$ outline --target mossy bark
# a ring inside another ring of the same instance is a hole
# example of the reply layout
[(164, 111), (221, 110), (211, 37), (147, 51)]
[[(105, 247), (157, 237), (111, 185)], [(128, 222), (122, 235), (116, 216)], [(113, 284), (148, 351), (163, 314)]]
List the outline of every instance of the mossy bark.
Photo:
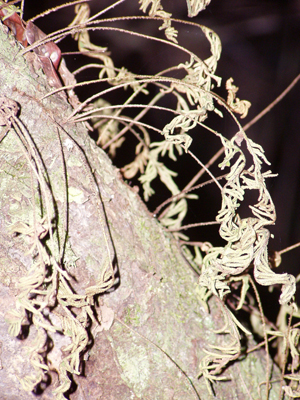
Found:
[[(57, 221), (56, 237), (62, 243), (66, 228), (67, 236), (64, 258), (72, 278), (71, 285), (76, 293), (84, 295), (84, 289), (95, 284), (107, 262), (108, 249), (114, 256), (117, 284), (110, 291), (96, 298), (95, 313), (103, 321), (97, 333), (90, 333), (90, 344), (82, 359), (82, 374), (74, 377), (73, 393), (68, 394), (70, 399), (113, 399), (117, 400), (138, 399), (184, 400), (195, 399), (259, 399), (258, 387), (265, 379), (265, 356), (263, 351), (257, 351), (236, 361), (223, 373), (229, 380), (215, 384), (215, 398), (209, 394), (203, 378), (197, 379), (199, 363), (209, 345), (215, 345), (226, 342), (226, 336), (213, 333), (223, 325), (223, 314), (213, 298), (210, 302), (210, 315), (202, 307), (195, 292), (197, 278), (184, 259), (176, 242), (150, 214), (137, 194), (123, 182), (107, 155), (91, 141), (83, 124), (62, 123), (73, 110), (62, 96), (54, 95), (41, 100), (51, 89), (42, 71), (35, 69), (35, 55), (22, 56), (20, 47), (1, 25), (0, 30), (0, 95), (17, 102), (20, 107), (19, 118), (31, 137), (37, 149), (48, 184), (48, 194), (51, 201), (51, 218)], [(16, 338), (9, 336), (5, 316), (8, 310), (15, 308), (15, 299), (19, 292), (18, 283), (21, 277), (26, 275), (32, 264), (32, 255), (28, 252), (32, 245), (30, 235), (12, 235), (9, 227), (20, 222), (32, 227), (35, 206), (37, 216), (45, 207), (32, 177), (32, 169), (22, 150), (22, 144), (11, 128), (0, 144), (0, 205), (1, 209), (0, 232), (0, 337), (1, 343), (0, 398), (5, 399), (35, 399), (36, 395), (24, 391), (18, 379), (34, 371), (29, 359), (28, 347), (34, 343), (36, 328), (30, 323), (25, 335)], [(47, 359), (49, 367), (48, 380), (38, 387), (43, 399), (55, 398), (51, 391), (58, 385), (57, 368), (62, 357), (61, 348), (69, 343), (69, 338), (51, 331), (48, 335), (50, 344)], [(269, 399), (278, 399), (279, 384), (272, 384)], [(272, 366), (272, 380), (279, 377), (276, 367)], [(48, 251), (59, 251), (46, 246)], [(55, 307), (50, 311), (55, 315)]]

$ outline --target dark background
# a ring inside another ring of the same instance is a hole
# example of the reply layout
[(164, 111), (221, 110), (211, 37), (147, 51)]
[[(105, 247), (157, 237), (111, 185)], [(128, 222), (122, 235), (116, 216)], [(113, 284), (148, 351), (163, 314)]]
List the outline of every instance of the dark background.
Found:
[[(239, 88), (238, 97), (252, 102), (248, 117), (241, 121), (243, 125), (253, 118), (279, 95), (300, 72), (300, 0), (212, 0), (210, 5), (192, 21), (206, 26), (214, 30), (221, 38), (223, 50), (216, 74), (222, 77), (222, 87), (215, 91), (225, 97), (225, 81), (231, 76)], [(300, 108), (299, 91), (299, 82), (286, 97), (270, 112), (247, 131), (248, 136), (263, 146), (273, 172), (280, 175), (267, 183), (277, 211), (277, 223), (271, 230), (275, 237), (270, 243), (270, 248), (278, 251), (300, 241), (300, 131)], [(101, 46), (108, 46), (116, 67), (126, 66), (132, 72), (144, 74), (156, 73), (163, 69), (187, 60), (186, 56), (170, 47), (129, 35), (103, 32), (92, 34), (92, 41)], [(220, 207), (220, 194), (214, 186), (197, 192), (200, 201), (189, 201), (189, 215), (183, 223), (207, 221), (212, 220)], [(179, 43), (204, 58), (209, 57), (209, 45), (200, 30), (186, 25), (173, 24), (179, 31)], [(208, 132), (193, 133), (193, 142), (191, 150), (205, 163), (221, 145)], [(40, 19), (35, 22), (46, 34), (66, 26), (74, 17), (73, 6)], [(111, 25), (139, 31), (154, 36), (165, 37), (157, 29), (159, 24), (146, 21), (125, 21)], [(185, 155), (180, 158), (180, 168), (177, 183), (182, 188), (200, 168), (191, 158)], [(25, 0), (25, 20), (48, 8), (64, 2), (58, 1)], [(103, 18), (127, 15), (141, 15), (137, 0), (128, 0), (103, 16)], [(228, 138), (235, 134), (236, 128), (229, 117), (225, 115), (224, 120), (210, 115), (208, 124), (221, 132)], [(165, 11), (171, 12), (174, 18), (188, 20), (185, 0), (162, 0)], [(284, 255), (280, 271), (290, 272), (297, 276), (299, 269), (300, 248)], [(217, 245), (219, 241), (216, 228), (205, 228), (201, 227), (187, 232), (191, 239), (201, 241), (210, 240)], [(128, 136), (125, 151), (120, 150), (114, 163), (120, 167), (132, 159), (136, 142)], [(151, 211), (169, 196), (161, 184), (155, 183), (156, 194), (149, 204)], [(63, 52), (77, 51), (76, 43), (70, 37), (59, 44)], [(65, 57), (71, 71), (78, 67), (85, 59), (73, 55)], [(93, 13), (111, 4), (112, 0), (100, 0), (89, 2)], [(156, 126), (161, 127), (170, 120), (162, 113), (158, 115), (150, 114), (149, 119), (155, 119)], [(82, 100), (97, 90), (97, 86), (86, 88), (78, 92)], [(119, 90), (114, 97), (110, 96), (109, 101), (119, 104), (125, 96)], [(79, 76), (81, 80), (97, 78), (96, 71)], [(170, 169), (176, 169), (176, 163), (169, 163)], [(218, 175), (218, 167), (213, 167), (213, 172)], [(138, 182), (134, 180), (128, 184), (134, 185)], [(240, 211), (247, 214), (247, 207)]]

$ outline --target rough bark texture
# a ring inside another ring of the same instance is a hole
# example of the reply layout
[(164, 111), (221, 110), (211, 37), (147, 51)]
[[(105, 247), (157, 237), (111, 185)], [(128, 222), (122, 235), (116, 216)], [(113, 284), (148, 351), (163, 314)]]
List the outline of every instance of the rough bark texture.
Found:
[[(92, 337), (88, 352), (84, 355), (82, 375), (74, 378), (78, 386), (69, 399), (109, 399), (120, 400), (135, 399), (188, 400), (211, 398), (202, 377), (197, 379), (199, 363), (209, 345), (227, 342), (226, 336), (213, 333), (224, 324), (222, 312), (212, 298), (209, 315), (198, 302), (195, 290), (197, 279), (182, 256), (174, 239), (150, 216), (140, 198), (122, 180), (104, 152), (90, 140), (83, 125), (63, 124), (64, 132), (57, 127), (72, 110), (60, 95), (40, 100), (50, 89), (42, 72), (34, 72), (34, 55), (20, 56), (20, 46), (0, 26), (0, 95), (16, 101), (20, 106), (19, 117), (35, 143), (48, 175), (52, 192), (50, 196), (55, 205), (54, 217), (61, 219), (60, 228), (63, 233), (65, 208), (68, 207), (68, 243), (65, 258), (75, 265), (68, 270), (73, 277), (72, 286), (77, 293), (83, 294), (86, 287), (94, 285), (102, 272), (107, 259), (107, 248), (105, 238), (108, 238), (110, 251), (114, 254), (119, 281), (113, 290), (98, 297), (95, 311), (102, 319), (102, 328)], [(20, 221), (32, 226), (33, 205), (40, 209), (39, 193), (32, 181), (29, 164), (21, 150), (20, 142), (12, 128), (0, 144), (0, 203), (1, 207), (0, 232), (0, 338), (1, 342), (0, 399), (34, 399), (37, 395), (23, 390), (18, 379), (33, 371), (28, 355), (28, 346), (34, 342), (37, 330), (31, 325), (23, 339), (9, 336), (5, 315), (8, 310), (15, 307), (15, 297), (18, 293), (17, 282), (31, 268), (32, 258), (28, 251), (32, 245), (25, 235), (12, 236), (8, 226)], [(216, 399), (259, 399), (258, 387), (265, 379), (265, 357), (263, 351), (257, 351), (231, 365), (224, 374), (231, 380), (215, 384)], [(60, 348), (70, 342), (61, 335), (49, 333), (52, 345), (48, 355), (48, 363), (51, 367), (48, 384), (44, 384), (40, 399), (54, 399), (52, 391), (58, 384), (56, 368), (62, 356)], [(64, 195), (66, 184), (61, 147), (63, 151), (67, 173), (68, 203)], [(278, 399), (278, 384), (273, 384), (269, 399)], [(274, 366), (271, 379), (278, 379), (279, 372)], [(109, 327), (112, 311), (116, 317)], [(100, 192), (96, 197), (90, 189)]]

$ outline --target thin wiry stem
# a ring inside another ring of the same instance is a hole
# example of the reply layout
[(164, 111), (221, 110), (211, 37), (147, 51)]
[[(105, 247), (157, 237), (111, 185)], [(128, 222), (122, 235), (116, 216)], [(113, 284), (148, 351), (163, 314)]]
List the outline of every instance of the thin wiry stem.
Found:
[[(142, 105), (143, 109), (133, 120), (134, 121), (138, 121), (145, 116), (148, 111), (152, 108), (153, 108), (154, 104), (158, 102), (160, 99), (164, 97), (166, 93), (160, 91), (147, 105)], [(104, 150), (126, 133), (128, 129), (125, 127), (108, 142), (102, 147)], [(139, 90), (134, 92), (132, 96), (126, 101), (122, 107), (130, 100), (142, 91), (145, 86), (146, 88), (146, 85), (142, 85), (139, 89)], [(159, 83), (155, 82), (155, 83), (158, 87), (165, 88), (163, 89), (169, 88)], [(175, 110), (166, 108), (160, 107), (160, 110), (171, 111), (174, 113), (174, 111)], [(202, 123), (197, 123), (203, 127)], [(177, 114), (179, 115), (183, 115), (178, 112)]]
[(143, 17), (126, 17), (118, 18), (112, 18), (92, 21), (88, 23), (74, 25), (74, 26), (64, 28), (47, 35), (46, 37), (39, 40), (35, 42), (21, 51), (21, 54), (24, 54), (34, 49), (41, 45), (51, 41), (56, 41), (60, 40), (64, 38), (68, 35), (73, 34), (81, 30), (90, 31), (102, 31), (104, 30), (118, 32), (135, 36), (146, 39), (155, 41), (160, 43), (174, 47), (192, 57), (196, 60), (200, 61), (199, 57), (195, 54), (186, 48), (175, 43), (167, 40), (125, 29), (116, 27), (91, 26), (100, 23), (102, 24), (105, 23), (115, 22), (127, 20), (138, 20), (143, 19), (163, 21), (159, 18)]
[[(98, 119), (99, 118), (108, 119), (112, 119), (117, 120), (121, 122), (126, 122), (131, 123), (133, 120), (131, 118), (123, 116), (118, 117), (111, 115), (106, 115), (102, 114), (100, 115), (96, 115)], [(157, 132), (161, 134), (161, 130), (153, 126), (139, 121), (135, 121), (135, 125), (139, 125)], [(81, 118), (77, 120), (76, 119), (76, 123), (86, 121), (90, 119), (90, 117), (85, 117), (87, 118)]]
[(257, 115), (249, 122), (242, 128), (246, 131), (248, 129), (266, 114), (277, 104), (283, 99), (296, 84), (299, 81), (300, 77), (300, 73), (283, 92), (272, 102), (263, 110)]
[(215, 177), (205, 165), (204, 165), (189, 149), (187, 153), (191, 155), (196, 161), (199, 165), (200, 164), (211, 177), (219, 188), (221, 192), (223, 188), (220, 184)]
[(158, 93), (150, 102), (147, 106), (148, 107), (144, 107), (142, 111), (133, 119), (132, 123), (128, 125), (128, 128), (124, 127), (118, 134), (103, 146), (103, 148), (104, 150), (111, 145), (114, 141), (119, 139), (120, 137), (126, 133), (129, 127), (141, 119), (148, 111), (163, 95), (162, 93)]
[(297, 243), (286, 248), (282, 250), (277, 252), (280, 255), (295, 249), (296, 248), (300, 246), (300, 242)]
[[(134, 99), (139, 94), (145, 89), (147, 85), (145, 84), (140, 86), (139, 87), (138, 89), (133, 91), (133, 92), (123, 104), (116, 113), (117, 116), (121, 114), (125, 107), (127, 107)], [(118, 134), (107, 143), (103, 146), (103, 150), (109, 146), (116, 140), (117, 140), (123, 135), (127, 132), (128, 128), (125, 126)], [(144, 112), (146, 113), (148, 110), (148, 106), (146, 106), (142, 112), (140, 114)], [(106, 133), (107, 127), (105, 127), (102, 133), (102, 135)], [(133, 120), (139, 120), (138, 116)], [(133, 124), (132, 122), (131, 126), (129, 123), (128, 127), (132, 126)], [(97, 140), (97, 144), (99, 144), (98, 142)]]
[(286, 342), (286, 346), (284, 356), (284, 361), (282, 367), (280, 383), (280, 390), (278, 398), (280, 400), (282, 399), (282, 394), (284, 379), (285, 370), (288, 356), (289, 350), (289, 340), (288, 342), (289, 335), (291, 328), (291, 324), (294, 310), (293, 307), (288, 320), (288, 324), (287, 329), (285, 334)]
[(32, 22), (53, 12), (55, 12), (63, 8), (64, 8), (78, 4), (80, 4), (88, 2), (92, 0), (78, 0), (71, 2), (62, 4), (62, 5), (51, 8), (37, 15), (32, 18), (31, 18), (26, 22), (30, 21)]
[[(23, 145), (21, 148), (26, 158), (42, 189), (42, 191), (45, 197), (45, 206), (47, 214), (46, 214), (48, 222), (49, 231), (51, 243), (54, 249), (54, 242), (53, 231), (50, 218), (51, 212), (50, 200), (47, 193), (47, 182), (43, 174), (42, 169), (42, 163), (40, 159), (37, 151), (30, 135), (24, 126), (18, 118), (14, 117), (13, 123), (13, 127), (17, 136), (21, 141)], [(36, 169), (32, 160), (33, 159), (36, 165)], [(25, 140), (25, 145), (23, 144)]]
[[(97, 114), (97, 113), (108, 109), (131, 108), (143, 108), (142, 112), (146, 112), (144, 105), (136, 104), (131, 104), (124, 106), (125, 105), (108, 106), (96, 108), (79, 115), (78, 118), (71, 120), (75, 123), (86, 121), (92, 118), (99, 118), (124, 121), (131, 121), (131, 125), (138, 124), (141, 126), (147, 127), (160, 133), (162, 133), (160, 129), (155, 128), (155, 127), (145, 123), (139, 122), (138, 116), (133, 119), (127, 118), (123, 116), (120, 117), (117, 115)], [(158, 106), (149, 106), (148, 104), (147, 109), (155, 109), (167, 111), (171, 112), (178, 115), (184, 115), (176, 110)], [(102, 149), (105, 149), (112, 143), (116, 140), (114, 137), (115, 140), (112, 140), (104, 145)], [(193, 155), (192, 156), (196, 161), (202, 165), (201, 161), (197, 157)], [(217, 179), (209, 171), (208, 173), (212, 178), (215, 183)], [(121, 135), (118, 134), (118, 139)], [(125, 130), (129, 129), (129, 124), (127, 129)], [(221, 188), (221, 185), (217, 185)]]
[[(104, 67), (107, 67), (103, 64), (93, 63), (89, 64), (86, 64), (81, 67), (80, 67), (72, 72), (74, 76), (75, 76), (81, 72), (86, 70), (90, 68), (94, 68), (101, 69)], [(68, 55), (79, 54), (83, 54), (85, 55), (86, 53), (88, 54), (92, 52), (86, 52), (77, 51), (78, 52), (74, 52), (62, 53), (62, 55)]]
[(266, 355), (266, 400), (270, 399), (269, 398), (269, 385), (270, 375), (269, 377), (270, 371), (270, 362), (269, 358), (270, 356), (269, 354), (268, 339), (266, 331), (266, 326), (265, 321), (264, 314), (260, 298), (255, 284), (253, 280), (249, 274), (249, 281), (251, 284), (254, 291), (255, 295), (258, 305), (263, 328), (264, 339)]
[(196, 227), (203, 226), (215, 225), (219, 225), (219, 222), (215, 221), (208, 221), (210, 222), (205, 222), (190, 224), (181, 226), (180, 228), (174, 229), (167, 229), (167, 231), (172, 232), (178, 232), (184, 230), (185, 230)]
[(124, 2), (126, 0), (121, 0), (117, 1), (111, 5), (107, 7), (101, 11), (97, 13), (91, 17), (85, 22), (88, 23), (94, 20), (98, 17), (102, 15), (112, 9)]
[[(86, 105), (94, 100), (98, 97), (100, 97), (109, 92), (125, 87), (129, 86), (130, 84), (139, 83), (154, 83), (159, 82), (176, 83), (180, 83), (180, 81), (174, 78), (162, 77), (156, 77), (144, 75), (144, 76), (139, 75), (135, 75), (135, 78), (140, 80), (135, 80), (124, 82), (126, 83), (121, 83), (104, 91), (97, 93), (87, 99), (82, 103), (68, 116), (68, 120), (72, 118), (76, 114), (83, 109)], [(42, 100), (54, 94), (67, 89), (72, 89), (72, 88), (90, 84), (94, 83), (107, 82), (114, 79), (110, 78), (101, 78), (91, 81), (87, 81), (83, 82), (73, 85), (67, 85), (52, 91), (45, 95), (39, 100)], [(187, 86), (193, 86), (192, 84)]]
[[(121, 117), (122, 119), (118, 122), (124, 125), (124, 128), (122, 129), (125, 129), (133, 134), (137, 139), (140, 143), (142, 143), (145, 148), (148, 148), (147, 144), (145, 142), (140, 136), (133, 128), (132, 126), (135, 125), (131, 122), (132, 123), (126, 123), (128, 122), (124, 121), (123, 117)], [(138, 125), (138, 128), (144, 133), (145, 133), (145, 129), (142, 125)], [(96, 130), (99, 125), (99, 123), (97, 123), (93, 126)], [(112, 121), (116, 118), (108, 118)], [(105, 117), (105, 115), (101, 115), (101, 117)], [(97, 145), (99, 140), (98, 138)], [(105, 147), (104, 145), (103, 148)]]
[[(156, 208), (152, 214), (155, 218), (162, 208), (171, 202), (176, 199), (177, 200), (181, 199), (184, 195), (192, 191), (196, 190), (214, 182), (214, 181), (215, 180), (211, 179), (195, 186), (193, 186), (187, 189), (184, 189), (179, 193), (170, 197), (162, 203)], [(220, 180), (225, 178), (226, 176), (227, 175), (223, 175), (215, 178), (218, 180)]]
[[(99, 117), (99, 115), (95, 113), (98, 113), (105, 110), (121, 110), (128, 108), (142, 108), (143, 112), (142, 116), (144, 116), (147, 111), (151, 109), (153, 109), (161, 111), (167, 111), (172, 113), (176, 115), (185, 115), (183, 112), (177, 111), (171, 108), (160, 106), (153, 105), (149, 103), (148, 105), (140, 104), (131, 104), (113, 105), (98, 107), (87, 111), (79, 115), (77, 119), (72, 119), (73, 122), (78, 122), (76, 121), (81, 120), (84, 118), (94, 118), (95, 116)], [(157, 102), (161, 97), (159, 94), (152, 99), (156, 99), (152, 102)], [(196, 123), (202, 126), (204, 125), (200, 123), (199, 123)], [(105, 115), (100, 115), (103, 116)]]
[[(144, 106), (144, 108), (134, 119), (134, 121), (137, 121), (144, 117), (151, 107), (152, 106), (158, 102), (165, 94), (161, 90), (148, 104)], [(115, 141), (117, 140), (123, 135), (127, 132), (128, 128), (124, 127), (123, 129), (108, 142), (102, 147), (104, 150), (108, 147)], [(135, 97), (148, 85), (144, 84), (129, 97), (124, 104), (124, 105), (129, 103)], [(173, 71), (174, 69), (178, 69), (177, 67), (173, 67), (164, 70), (157, 74), (157, 76), (161, 76), (166, 73)], [(169, 89), (170, 88), (166, 86), (156, 82), (155, 84), (160, 87), (165, 89)]]
[(187, 381), (190, 387), (191, 386), (192, 387), (194, 396), (196, 399), (201, 400), (201, 399), (191, 379), (186, 373), (179, 365), (168, 353), (155, 343), (142, 334), (137, 331), (137, 330), (132, 328), (127, 324), (115, 315), (114, 319), (133, 333), (133, 334), (137, 335), (147, 342), (149, 343), (163, 353), (175, 366), (184, 377)]
[[(226, 148), (222, 147), (205, 165), (206, 168), (202, 167), (199, 171), (185, 187), (182, 191), (183, 192), (188, 192), (193, 186), (208, 169), (224, 152)], [(161, 208), (166, 204), (164, 203), (170, 203), (172, 200), (172, 198), (168, 198), (165, 202), (158, 206), (154, 213), (152, 213), (157, 215), (157, 214)], [(170, 207), (167, 207), (158, 218), (159, 220), (163, 218), (168, 211)]]

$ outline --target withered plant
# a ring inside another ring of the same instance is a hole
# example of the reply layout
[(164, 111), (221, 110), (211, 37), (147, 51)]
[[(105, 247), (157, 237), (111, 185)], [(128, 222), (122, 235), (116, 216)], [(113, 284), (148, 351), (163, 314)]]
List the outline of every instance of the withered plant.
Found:
[[(22, 18), (24, 5), (31, 0), (0, 2), (2, 21), (22, 45), (21, 55), (36, 54), (51, 88), (39, 101), (43, 102), (58, 93), (69, 101), (74, 109), (56, 126), (56, 144), (70, 148), (78, 145), (70, 138), (65, 138), (64, 125), (84, 123), (93, 134), (97, 133), (96, 142), (114, 159), (127, 151), (126, 138), (132, 134), (136, 141), (134, 158), (120, 169), (125, 180), (138, 180), (145, 203), (154, 195), (154, 182), (159, 179), (171, 195), (152, 214), (176, 239), (186, 259), (199, 277), (192, 294), (209, 313), (209, 298), (215, 296), (224, 316), (224, 326), (216, 332), (228, 338), (227, 344), (207, 347), (199, 366), (198, 379), (204, 379), (209, 395), (213, 396), (213, 388), (216, 381), (227, 380), (226, 369), (229, 363), (238, 362), (239, 357), (253, 352), (256, 348), (242, 348), (241, 338), (254, 333), (261, 336), (266, 355), (265, 399), (269, 399), (270, 378), (269, 341), (276, 339), (278, 351), (276, 360), (282, 370), (279, 400), (284, 393), (293, 398), (300, 397), (299, 382), (299, 324), (291, 319), (300, 317), (294, 297), (298, 278), (286, 273), (279, 274), (275, 272), (285, 251), (277, 252), (271, 261), (268, 251), (270, 236), (269, 226), (276, 223), (275, 207), (267, 187), (268, 180), (277, 178), (269, 169), (269, 163), (262, 146), (247, 136), (246, 129), (278, 102), (278, 100), (245, 127), (240, 120), (247, 116), (251, 102), (237, 98), (238, 89), (232, 77), (225, 82), (226, 98), (220, 96), (217, 91), (224, 84), (216, 69), (221, 56), (221, 38), (210, 28), (188, 20), (176, 20), (164, 9), (161, 0), (141, 0), (137, 2), (144, 15), (106, 18), (106, 13), (126, 1), (120, 0), (91, 16), (89, 1), (76, 1), (55, 7), (25, 22)], [(78, 146), (77, 157), (88, 178), (90, 195), (96, 202), (106, 253), (100, 276), (93, 286), (86, 286), (84, 295), (72, 290), (72, 277), (68, 270), (76, 264), (76, 257), (68, 246), (68, 198), (82, 195), (68, 186), (68, 175), (63, 150), (60, 162), (62, 175), (65, 183), (63, 209), (57, 212), (51, 196), (46, 169), (29, 132), (19, 117), (18, 104), (2, 95), (0, 102), (1, 148), (7, 150), (7, 136), (16, 136), (23, 155), (31, 170), (32, 211), (27, 220), (14, 220), (9, 229), (12, 234), (26, 238), (28, 251), (32, 258), (32, 267), (19, 281), (15, 307), (7, 312), (6, 318), (11, 336), (18, 336), (24, 324), (34, 324), (38, 333), (36, 343), (30, 350), (30, 360), (36, 372), (21, 381), (24, 390), (32, 391), (43, 379), (49, 368), (47, 361), (47, 333), (58, 332), (71, 339), (71, 344), (65, 348), (58, 370), (60, 385), (55, 389), (56, 399), (63, 399), (70, 388), (71, 382), (70, 374), (79, 374), (82, 356), (88, 344), (92, 326), (97, 326), (94, 310), (95, 296), (112, 290), (116, 282), (113, 248), (111, 244), (104, 211), (94, 184), (94, 175)], [(115, 65), (109, 49), (91, 40), (92, 32), (116, 31), (122, 41), (130, 34), (147, 42), (152, 41), (181, 52), (185, 61), (151, 75), (138, 74)], [(191, 202), (204, 202), (194, 191), (208, 185), (217, 185), (220, 197), (220, 209), (214, 221), (195, 222), (187, 226), (183, 224)], [(210, 56), (203, 59), (180, 44), (180, 26), (188, 26), (199, 29), (205, 37), (210, 48)], [(259, 285), (282, 288), (279, 300), (281, 307), (276, 326), (265, 318), (259, 294)], [(190, 149), (193, 138), (198, 134), (211, 135), (220, 141), (220, 149), (211, 159), (201, 160)], [(40, 18), (51, 13), (57, 13), (64, 8), (75, 17), (65, 28), (46, 35), (37, 28)], [(78, 54), (85, 56), (83, 65), (71, 74), (60, 54), (60, 42), (71, 36), (78, 45)], [(205, 230), (202, 242), (193, 242), (184, 231), (191, 227), (217, 224), (224, 246), (217, 246), (205, 240)], [(180, 158), (185, 152), (196, 161), (199, 169), (184, 188), (179, 187), (177, 175), (188, 173), (181, 169)], [(236, 133), (231, 137), (210, 127), (211, 113), (222, 119), (225, 113), (235, 122)], [(123, 28), (122, 22), (131, 22), (133, 27), (136, 20), (146, 25), (159, 23), (159, 29), (165, 36), (151, 36), (138, 30)], [(187, 0), (187, 17), (193, 17), (210, 5), (210, 0)], [(240, 217), (239, 210), (248, 191), (255, 192), (256, 201), (249, 206), (250, 216)], [(78, 88), (89, 88), (93, 85), (102, 86), (96, 93), (79, 102), (76, 92)], [(124, 90), (128, 97), (120, 104), (111, 104), (107, 99), (106, 94)], [(149, 122), (147, 115), (151, 110), (151, 115), (167, 114), (169, 122), (161, 129), (154, 118)], [(98, 79), (75, 82), (75, 78), (96, 69), (98, 73)], [(252, 325), (245, 326), (237, 317), (240, 309), (246, 310)], [(210, 169), (218, 159), (221, 176), (215, 176)], [(176, 172), (169, 167), (168, 157), (178, 165)], [(64, 221), (58, 230), (57, 218)], [(196, 184), (206, 174), (207, 180)], [(49, 312), (56, 316), (52, 321), (49, 317)], [(177, 105), (167, 108), (168, 103)], [(297, 77), (288, 90), (297, 82)]]

